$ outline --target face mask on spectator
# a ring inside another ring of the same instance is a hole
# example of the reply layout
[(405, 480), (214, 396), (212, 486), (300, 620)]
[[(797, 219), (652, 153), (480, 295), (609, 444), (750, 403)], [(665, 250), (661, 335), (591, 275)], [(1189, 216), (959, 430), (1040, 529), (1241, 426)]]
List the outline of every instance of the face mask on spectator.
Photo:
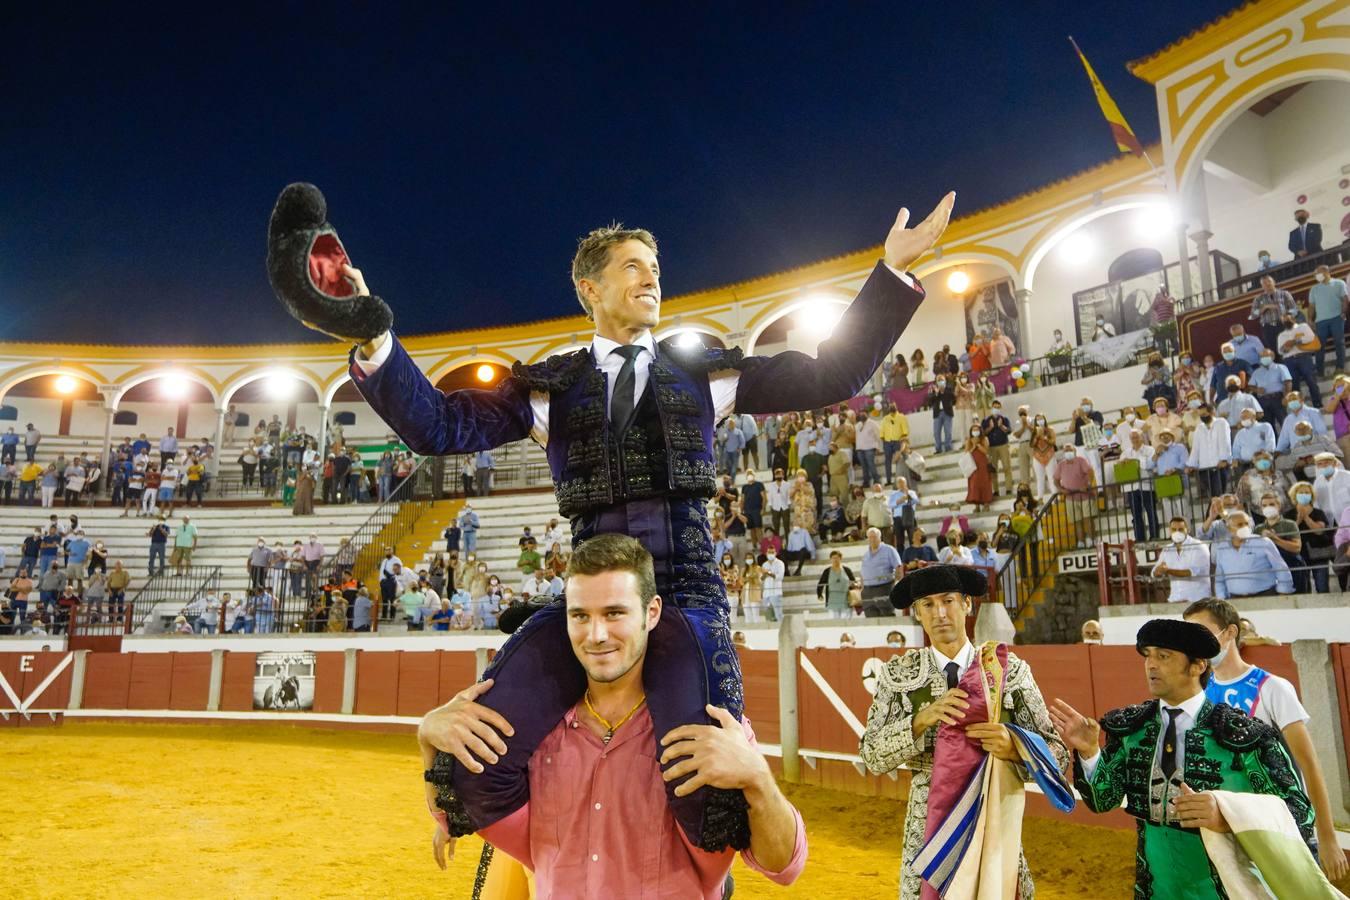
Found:
[(1179, 544), (1183, 543), (1186, 539), (1187, 535), (1186, 531), (1182, 530), (1175, 530), (1171, 532), (1171, 538), (1174, 543)]
[(1248, 428), (1254, 426), (1254, 420), (1247, 418), (1242, 418), (1239, 423), (1240, 427), (1244, 428)]
[(1065, 451), (1060, 455), (1065, 461), (1072, 460), (1076, 455), (1074, 451)]
[(1239, 385), (1229, 383), (1226, 388), (1227, 391), (1230, 395), (1235, 394), (1239, 391)]
[(1272, 461), (1268, 459), (1258, 459), (1255, 463), (1257, 469), (1264, 471), (1271, 469)]
[(1233, 333), (1231, 336), (1231, 340), (1235, 343), (1242, 343), (1245, 339), (1245, 334), (1240, 332), (1238, 333)]
[(1082, 403), (1082, 410), (1086, 413), (1092, 412), (1093, 408), (1093, 404), (1089, 402)]
[(1047, 423), (1044, 417), (1037, 417), (1035, 420), (1035, 426), (1043, 426)]
[(1320, 283), (1325, 282), (1326, 278), (1325, 274), (1319, 272), (1315, 274), (1315, 280)]
[(1288, 403), (1287, 408), (1290, 413), (1297, 413), (1302, 407), (1302, 403), (1298, 400), (1293, 400)]
[(1188, 366), (1192, 363), (1192, 357), (1188, 355), (1183, 355), (1180, 359), (1181, 364)]
[(1137, 418), (1136, 414), (1132, 412), (1128, 412), (1125, 417), (1126, 421), (1133, 423)]
[(1165, 416), (1167, 412), (1168, 408), (1166, 404), (1162, 403), (1154, 406), (1154, 412), (1159, 416)]
[(1100, 326), (1104, 324), (1104, 317), (1098, 316), (1096, 320), (1096, 324)]
[(1268, 367), (1273, 364), (1273, 357), (1267, 356), (1262, 356), (1260, 359), (1260, 364), (1264, 367)]
[(776, 552), (771, 550), (766, 553), (766, 559), (771, 561), (776, 559)]
[(1222, 355), (1226, 361), (1232, 361), (1235, 357), (1235, 351), (1224, 351)]
[(1114, 429), (1109, 426), (1103, 429), (1104, 436), (1111, 437), (1114, 433)]
[(1312, 494), (1300, 492), (1295, 497), (1297, 504), (1306, 506), (1311, 504), (1313, 498)]
[(971, 429), (971, 436), (976, 437), (980, 436), (981, 432), (979, 428)]
[(1262, 506), (1262, 514), (1268, 519), (1273, 519), (1278, 517), (1280, 513), (1279, 506)]
[(1248, 526), (1245, 525), (1238, 528), (1235, 533), (1236, 537), (1243, 540), (1250, 538), (1252, 534), (1252, 529)]
[(1303, 471), (1306, 477), (1310, 479), (1315, 478), (1317, 473), (1317, 468), (1313, 465), (1308, 465), (1303, 467)]
[(1203, 403), (1198, 399), (1192, 399), (1188, 401), (1188, 407), (1191, 409), (1199, 409)]
[(945, 379), (938, 379), (936, 383), (938, 388), (943, 388), (947, 385)]
[(1264, 264), (1269, 262), (1271, 258), (1268, 254), (1260, 254), (1258, 258), (1260, 262)]
[(1333, 466), (1320, 466), (1316, 466), (1318, 475), (1320, 477), (1329, 479), (1335, 470)]

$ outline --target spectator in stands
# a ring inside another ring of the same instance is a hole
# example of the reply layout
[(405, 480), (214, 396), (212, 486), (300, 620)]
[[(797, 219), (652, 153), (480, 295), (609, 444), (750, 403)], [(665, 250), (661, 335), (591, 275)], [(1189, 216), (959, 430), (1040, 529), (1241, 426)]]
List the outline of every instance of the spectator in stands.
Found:
[(1099, 621), (1094, 619), (1089, 619), (1084, 622), (1080, 629), (1080, 643), (1087, 644), (1099, 645), (1103, 643), (1103, 635), (1102, 628)]
[(1017, 417), (1012, 421), (1013, 428), (1010, 438), (1017, 467), (1017, 477), (1019, 481), (1029, 482), (1032, 478), (1030, 441), (1034, 431), (1034, 424), (1029, 405), (1023, 404), (1016, 409)]
[(1289, 233), (1288, 249), (1297, 258), (1301, 258), (1322, 253), (1322, 228), (1320, 224), (1308, 222), (1310, 215), (1307, 210), (1300, 208), (1295, 211), (1296, 227)]
[(999, 327), (995, 326), (992, 331), (988, 347), (989, 361), (993, 368), (1000, 369), (1007, 365), (1017, 353), (1014, 342), (1008, 336), (1003, 333)]
[(1011, 494), (1013, 485), (1012, 464), (1009, 443), (1009, 437), (1013, 429), (1007, 417), (1003, 415), (1001, 401), (994, 399), (989, 414), (981, 423), (981, 430), (989, 448), (990, 466), (993, 477), (993, 496), (1000, 496), (1000, 482), (998, 476), (998, 469), (1003, 472), (1002, 491)]
[(9, 426), (4, 435), (0, 435), (0, 463), (13, 463), (16, 461), (17, 449), (20, 439), (19, 435), (16, 434), (13, 426)]
[(926, 460), (918, 451), (912, 448), (909, 439), (903, 439), (900, 444), (900, 449), (896, 461), (896, 477), (906, 478), (915, 484), (922, 483), (926, 470)]
[(1294, 298), (1288, 291), (1277, 288), (1273, 276), (1265, 275), (1260, 280), (1261, 292), (1254, 297), (1248, 319), (1252, 321), (1258, 321), (1262, 332), (1262, 340), (1265, 347), (1271, 349), (1277, 347), (1283, 319), (1287, 315), (1292, 315), (1296, 309)]
[(756, 474), (753, 469), (746, 469), (745, 474), (745, 482), (741, 489), (741, 513), (745, 518), (749, 533), (751, 546), (756, 546), (762, 533), (766, 494), (764, 485), (758, 482)]
[[(1334, 548), (1333, 567), (1338, 579), (1340, 588), (1343, 592), (1350, 588), (1350, 506), (1340, 513), (1337, 523), (1338, 527), (1334, 535)], [(1295, 485), (1295, 489), (1307, 487), (1307, 485)]]
[(267, 547), (265, 539), (261, 536), (256, 539), (255, 546), (250, 552), (246, 562), (246, 567), (250, 577), (250, 587), (256, 588), (263, 586), (266, 582), (267, 574), (271, 559), (271, 552)]
[[(783, 558), (779, 558), (779, 552), (771, 548), (766, 552), (764, 561), (760, 565), (761, 573), (761, 596), (763, 609), (771, 610), (777, 620), (781, 620), (784, 580), (786, 576), (786, 566)], [(748, 608), (747, 612), (753, 612), (758, 617), (758, 611)]]
[[(826, 543), (843, 538), (849, 529), (849, 523), (846, 518), (845, 509), (841, 506), (838, 498), (832, 495), (828, 499), (818, 525), (818, 531), (822, 543)], [(861, 504), (858, 511), (861, 512)], [(739, 552), (739, 547), (735, 548)]]
[(936, 555), (936, 563), (941, 564), (973, 565), (973, 557), (969, 549), (964, 546), (962, 533), (959, 528), (953, 527), (945, 531), (946, 545)]
[(175, 576), (181, 576), (191, 565), (193, 553), (197, 547), (198, 541), (198, 529), (188, 516), (183, 515), (179, 528), (174, 531), (174, 546), (171, 561), (175, 569)]
[(1278, 347), (1282, 362), (1290, 372), (1293, 391), (1304, 391), (1314, 406), (1321, 406), (1320, 388), (1314, 370), (1314, 352), (1320, 344), (1311, 326), (1298, 315), (1291, 313), (1283, 317), (1284, 330), (1278, 336)]
[(1333, 416), (1333, 433), (1342, 452), (1343, 460), (1350, 451), (1350, 374), (1342, 373), (1335, 377), (1332, 390), (1322, 411)]
[(1145, 401), (1151, 403), (1156, 399), (1161, 398), (1170, 403), (1174, 395), (1174, 390), (1171, 373), (1163, 361), (1161, 354), (1154, 352), (1149, 355), (1146, 368), (1140, 383), (1144, 387), (1143, 396)]
[(159, 439), (160, 463), (161, 467), (167, 467), (168, 463), (176, 458), (178, 447), (178, 440), (174, 433), (174, 429), (171, 427), (166, 430), (166, 434)]
[(1240, 387), (1245, 387), (1252, 368), (1256, 363), (1255, 354), (1250, 363), (1238, 354), (1234, 343), (1230, 341), (1221, 345), (1221, 353), (1223, 360), (1214, 367), (1208, 380), (1205, 399), (1212, 406), (1218, 403), (1231, 375), (1236, 377)]
[(1238, 427), (1232, 439), (1232, 452), (1234, 461), (1246, 466), (1252, 464), (1255, 454), (1263, 450), (1272, 459), (1276, 449), (1275, 434), (1271, 426), (1263, 421), (1258, 421), (1256, 412), (1249, 410), (1243, 410), (1237, 423)]
[(911, 534), (908, 543), (901, 552), (902, 564), (906, 572), (915, 570), (937, 562), (937, 555), (933, 548), (926, 543), (926, 535), (921, 528), (916, 527)]
[(314, 497), (316, 482), (312, 467), (302, 467), (296, 476), (296, 483), (294, 501), (292, 507), (292, 515), (297, 516), (314, 515)]
[(1048, 496), (1052, 493), (1053, 477), (1057, 448), (1055, 431), (1043, 414), (1037, 414), (1034, 419), (1030, 441), (1031, 464), (1036, 486), (1036, 493), (1041, 496)]
[(909, 439), (909, 424), (906, 416), (900, 412), (896, 404), (893, 402), (888, 405), (886, 415), (880, 420), (880, 434), (886, 483), (893, 483), (893, 466), (896, 455), (899, 453), (901, 441)]
[(1316, 357), (1316, 368), (1320, 378), (1326, 378), (1325, 358), (1329, 350), (1335, 350), (1334, 371), (1345, 371), (1345, 317), (1350, 314), (1350, 292), (1342, 279), (1332, 277), (1329, 266), (1320, 264), (1315, 271), (1314, 278), (1317, 283), (1310, 288), (1308, 296), (1309, 306), (1315, 323), (1314, 328), (1321, 345)]
[(969, 434), (972, 424), (979, 424), (975, 417), (976, 410), (975, 401), (975, 389), (966, 372), (962, 371), (955, 376), (954, 397), (954, 433), (964, 437)]
[(1207, 544), (1189, 535), (1187, 518), (1175, 515), (1169, 522), (1171, 543), (1163, 547), (1152, 573), (1155, 578), (1166, 577), (1170, 579), (1168, 602), (1191, 602), (1211, 595), (1210, 586), (1211, 553)]
[[(882, 448), (882, 427), (880, 418), (872, 414), (867, 414), (862, 417), (855, 427), (855, 454), (862, 471), (862, 483), (871, 484), (880, 481), (876, 460), (877, 451)], [(886, 480), (891, 481), (889, 460), (885, 467), (888, 473)]]
[(943, 374), (937, 377), (929, 391), (925, 405), (932, 411), (932, 428), (934, 439), (934, 454), (949, 452), (952, 448), (952, 428), (955, 411), (956, 395), (955, 385), (949, 375)]
[[(1129, 431), (1128, 445), (1122, 450), (1118, 463), (1132, 463), (1137, 470), (1137, 477), (1124, 481), (1122, 489), (1131, 510), (1135, 542), (1141, 543), (1147, 540), (1158, 540), (1159, 532), (1155, 493), (1153, 486), (1154, 468), (1154, 449), (1145, 441), (1142, 428)], [(1119, 472), (1116, 481), (1121, 482)]]
[(1298, 481), (1289, 488), (1288, 496), (1293, 506), (1292, 519), (1299, 532), (1301, 547), (1301, 564), (1308, 568), (1304, 571), (1294, 570), (1295, 590), (1306, 593), (1310, 576), (1318, 591), (1325, 592), (1328, 586), (1326, 564), (1334, 556), (1332, 524), (1336, 519), (1314, 505), (1314, 489), (1308, 482)]
[(773, 478), (766, 488), (768, 509), (772, 527), (776, 534), (783, 534), (789, 529), (791, 511), (793, 507), (791, 497), (791, 485), (784, 479), (784, 468), (776, 467), (773, 473)]
[(1315, 405), (1310, 407), (1303, 403), (1301, 393), (1292, 390), (1285, 398), (1286, 416), (1282, 424), (1277, 442), (1277, 449), (1282, 453), (1290, 452), (1295, 443), (1294, 438), (1299, 425), (1305, 422), (1308, 426), (1311, 434), (1322, 435), (1326, 433), (1325, 423), (1321, 411)]
[(1277, 593), (1284, 594), (1293, 593), (1294, 587), (1291, 572), (1270, 539), (1253, 535), (1250, 517), (1240, 509), (1228, 516), (1226, 521), (1231, 536), (1227, 540), (1215, 541), (1212, 552), (1214, 564), (1215, 596), (1226, 599), (1232, 596), (1259, 596)]
[(808, 479), (808, 472), (804, 469), (799, 469), (789, 495), (791, 503), (791, 530), (803, 530), (809, 534), (816, 531), (817, 502), (814, 488)]
[(843, 632), (840, 636), (839, 649), (851, 649), (856, 648), (856, 640), (849, 632)]
[[(1256, 524), (1253, 531), (1255, 535), (1269, 539), (1274, 545), (1291, 572), (1297, 592), (1306, 592), (1309, 579), (1309, 573), (1299, 526), (1292, 520), (1281, 515), (1282, 496), (1273, 490), (1258, 496), (1259, 514), (1252, 517)], [(1325, 569), (1323, 569), (1322, 587), (1325, 587)]]
[(173, 626), (172, 633), (182, 635), (191, 635), (194, 633), (193, 626), (189, 624), (186, 616), (181, 614), (175, 617)]
[(1116, 336), (1116, 330), (1113, 324), (1106, 321), (1103, 315), (1097, 314), (1095, 322), (1095, 326), (1088, 341), (1093, 343)]
[(471, 503), (466, 500), (456, 519), (457, 524), (461, 532), (464, 549), (466, 553), (472, 553), (476, 551), (477, 532), (480, 526), (480, 521), (477, 513), (472, 507)]
[(56, 524), (51, 524), (41, 537), (39, 543), (38, 571), (40, 575), (45, 573), (50, 566), (55, 563), (57, 555), (60, 551), (62, 539)]
[[(1260, 353), (1265, 348), (1260, 339), (1252, 335), (1246, 333), (1245, 326), (1239, 323), (1235, 323), (1230, 326), (1230, 342), (1234, 349), (1237, 359), (1247, 364), (1249, 370), (1258, 366)], [(1245, 379), (1242, 386), (1246, 386)]]
[(1197, 622), (1214, 634), (1221, 648), (1219, 656), (1212, 662), (1213, 674), (1205, 689), (1206, 699), (1215, 704), (1226, 703), (1278, 730), (1301, 772), (1314, 808), (1320, 860), (1330, 879), (1339, 880), (1350, 874), (1350, 866), (1339, 844), (1325, 778), (1306, 724), (1311, 719), (1299, 702), (1295, 689), (1287, 680), (1248, 663), (1242, 658), (1240, 644), (1241, 620), (1232, 603), (1207, 597), (1192, 604), (1182, 613), (1185, 620)]
[(1241, 414), (1245, 410), (1250, 410), (1254, 412), (1262, 412), (1262, 406), (1253, 395), (1243, 390), (1240, 379), (1235, 376), (1229, 376), (1226, 381), (1225, 388), (1225, 395), (1217, 405), (1217, 413), (1226, 420), (1230, 427), (1236, 427)]
[(852, 617), (852, 611), (849, 595), (851, 591), (858, 590), (861, 585), (851, 569), (842, 564), (842, 554), (838, 549), (830, 552), (830, 565), (823, 570), (818, 580), (816, 588), (817, 598), (823, 601), (832, 619), (843, 619)]
[(989, 459), (989, 445), (980, 427), (977, 425), (970, 429), (964, 440), (961, 467), (967, 478), (967, 494), (964, 502), (974, 504), (974, 511), (978, 512), (988, 509), (993, 497), (991, 470)]
[(880, 529), (873, 527), (867, 530), (867, 546), (863, 552), (861, 566), (863, 615), (869, 618), (894, 615), (895, 611), (889, 599), (890, 591), (896, 581), (903, 573), (901, 557), (892, 545), (883, 542)]
[[(763, 604), (763, 588), (764, 570), (753, 553), (747, 553), (744, 558), (744, 564), (740, 569), (737, 576), (742, 588), (739, 597), (741, 617), (749, 621), (757, 621)], [(733, 609), (733, 616), (737, 613)], [(755, 618), (751, 619), (752, 612)], [(728, 593), (730, 600), (730, 589)]]
[(974, 567), (990, 570), (987, 575), (997, 571), (999, 560), (993, 549), (990, 536), (985, 532), (978, 532), (976, 536), (975, 547), (970, 549), (971, 563)]
[(1350, 506), (1350, 471), (1346, 470), (1334, 453), (1325, 451), (1317, 454), (1314, 458), (1317, 479), (1313, 482), (1316, 506), (1333, 522), (1343, 510)]
[[(152, 577), (163, 574), (166, 568), (166, 548), (170, 533), (170, 529), (165, 520), (167, 515), (161, 513), (158, 520), (146, 533), (149, 543), (148, 575)], [(158, 567), (155, 566), (158, 559)]]
[(891, 543), (898, 549), (902, 549), (909, 544), (911, 534), (916, 527), (919, 501), (919, 493), (910, 489), (905, 478), (899, 478), (895, 484), (895, 490), (891, 492), (886, 501), (891, 521)]
[(491, 451), (483, 450), (476, 453), (474, 460), (475, 470), (475, 495), (480, 496), (486, 496), (490, 494), (493, 470), (495, 465)]
[(105, 621), (106, 612), (104, 607), (107, 596), (107, 580), (106, 575), (100, 572), (92, 575), (84, 586), (83, 600), (87, 608), (89, 622), (94, 623)]
[(827, 492), (828, 496), (836, 499), (841, 506), (847, 501), (849, 494), (849, 483), (852, 472), (852, 454), (834, 442), (830, 442), (826, 466), (828, 478), (828, 485)]
[(399, 598), (399, 604), (408, 624), (409, 630), (422, 630), (424, 622), (426, 594), (422, 591), (419, 580), (403, 583)]
[(1272, 455), (1267, 451), (1261, 450), (1254, 455), (1251, 468), (1237, 481), (1236, 494), (1241, 505), (1252, 514), (1260, 510), (1262, 499), (1266, 493), (1272, 492), (1278, 495), (1282, 492), (1281, 479), (1274, 471)]
[(1096, 486), (1097, 482), (1093, 466), (1082, 456), (1078, 455), (1073, 444), (1066, 442), (1062, 446), (1061, 457), (1055, 468), (1054, 480), (1057, 491), (1065, 494), (1069, 520), (1081, 531), (1080, 545), (1089, 545), (1095, 540)]
[(810, 532), (803, 528), (794, 526), (789, 534), (780, 558), (786, 563), (796, 562), (796, 570), (793, 575), (800, 575), (804, 562), (815, 558), (815, 545)]
[(1074, 409), (1069, 428), (1074, 434), (1074, 446), (1083, 448), (1094, 470), (1098, 471), (1100, 467), (1095, 461), (1096, 449), (1100, 440), (1100, 430), (1104, 421), (1101, 413), (1095, 410), (1091, 397), (1083, 396), (1080, 405)]
[(366, 633), (371, 632), (373, 603), (366, 587), (360, 586), (357, 591), (355, 599), (351, 602), (353, 630), (355, 632)]
[(1228, 469), (1232, 461), (1231, 432), (1228, 422), (1224, 419), (1215, 417), (1207, 404), (1200, 409), (1200, 422), (1192, 433), (1187, 468), (1188, 473), (1199, 477), (1203, 495), (1212, 497), (1221, 494), (1226, 488)]
[(258, 634), (271, 634), (275, 628), (275, 612), (277, 604), (274, 594), (268, 589), (264, 587), (256, 592), (253, 599), (254, 626)]
[(863, 504), (861, 512), (861, 527), (866, 528), (876, 528), (883, 534), (883, 539), (887, 539), (892, 530), (893, 517), (888, 495), (883, 491), (881, 484), (873, 484)]

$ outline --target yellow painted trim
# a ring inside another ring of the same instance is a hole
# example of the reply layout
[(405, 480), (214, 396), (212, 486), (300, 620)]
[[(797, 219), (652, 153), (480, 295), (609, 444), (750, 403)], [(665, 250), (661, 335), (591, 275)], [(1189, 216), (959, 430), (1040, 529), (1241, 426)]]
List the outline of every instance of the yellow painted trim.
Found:
[(1302, 18), (1304, 42), (1329, 38), (1345, 38), (1350, 37), (1350, 25), (1323, 25), (1323, 21), (1338, 13), (1350, 8), (1350, 0), (1334, 0), (1330, 3)]
[(311, 369), (288, 361), (279, 361), (275, 363), (260, 366), (254, 365), (239, 369), (224, 379), (220, 390), (221, 402), (228, 404), (232, 395), (245, 386), (274, 374), (286, 374), (293, 375), (313, 389), (321, 400), (323, 395), (323, 382)]
[(1288, 76), (1310, 71), (1339, 72), (1344, 73), (1344, 79), (1350, 81), (1350, 54), (1329, 53), (1297, 57), (1271, 67), (1236, 85), (1217, 101), (1195, 126), (1190, 135), (1178, 149), (1175, 156), (1174, 171), (1177, 175), (1177, 183), (1185, 190), (1191, 176), (1190, 169), (1201, 146), (1212, 137), (1215, 124), (1236, 110), (1240, 112), (1248, 107), (1247, 100), (1255, 90)]
[[(142, 365), (122, 374), (117, 381), (117, 401), (119, 405), (126, 392), (132, 387), (158, 377), (180, 374), (208, 388), (213, 395), (213, 402), (218, 402), (222, 391), (222, 384), (212, 376), (197, 369), (192, 365), (177, 363), (168, 366), (161, 362), (154, 362)], [(140, 377), (148, 373), (154, 373), (146, 378)]]
[(1245, 68), (1286, 47), (1295, 38), (1292, 29), (1286, 27), (1273, 32), (1265, 36), (1254, 43), (1238, 50), (1234, 56), (1234, 62), (1240, 68)]
[[(1195, 30), (1147, 57), (1127, 63), (1127, 68), (1136, 76), (1154, 85), (1172, 74), (1239, 40), (1302, 5), (1307, 0), (1253, 0), (1243, 6)], [(1334, 0), (1340, 4), (1346, 0)]]
[(96, 388), (109, 383), (107, 378), (87, 365), (57, 360), (36, 362), (25, 365), (0, 373), (0, 384), (4, 385), (0, 390), (0, 400), (12, 389), (25, 381), (49, 375), (67, 375), (89, 382)]
[(448, 354), (442, 357), (434, 364), (424, 369), (429, 380), (434, 384), (447, 375), (457, 370), (474, 364), (487, 363), (504, 367), (509, 372), (516, 360), (497, 351), (484, 351), (480, 349), (477, 353), (469, 354), (461, 352)]
[[(1173, 85), (1169, 85), (1166, 91), (1166, 100), (1171, 134), (1176, 135), (1182, 133), (1190, 116), (1224, 84), (1229, 80), (1225, 60), (1219, 60), (1190, 75)], [(1202, 81), (1209, 81), (1206, 85), (1192, 96), (1187, 103), (1185, 109), (1180, 108), (1180, 94)]]

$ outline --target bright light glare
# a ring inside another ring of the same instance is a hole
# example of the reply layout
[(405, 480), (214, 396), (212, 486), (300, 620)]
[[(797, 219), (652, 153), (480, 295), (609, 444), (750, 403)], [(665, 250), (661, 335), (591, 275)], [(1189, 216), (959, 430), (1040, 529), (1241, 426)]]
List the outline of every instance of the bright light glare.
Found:
[(1175, 218), (1170, 207), (1163, 204), (1156, 204), (1141, 208), (1138, 212), (1135, 221), (1135, 230), (1138, 237), (1147, 240), (1154, 240), (1166, 237), (1175, 229)]
[(188, 379), (180, 375), (170, 375), (161, 379), (161, 391), (163, 395), (171, 399), (180, 399), (186, 396), (189, 388)]
[(949, 291), (955, 294), (961, 294), (965, 292), (970, 285), (970, 278), (968, 274), (962, 270), (957, 269), (950, 274), (946, 283)]
[(495, 373), (493, 367), (487, 364), (481, 364), (476, 370), (476, 377), (480, 382), (487, 383), (493, 380)]
[(694, 348), (702, 345), (702, 341), (697, 332), (692, 331), (684, 331), (680, 333), (676, 340), (677, 347), (685, 348)]
[(67, 375), (63, 375), (56, 378), (54, 386), (56, 391), (62, 394), (69, 394), (75, 391), (78, 382), (72, 377)]
[(289, 398), (294, 394), (296, 387), (296, 381), (292, 376), (280, 373), (269, 376), (267, 380), (267, 391), (272, 398), (280, 400)]
[(810, 300), (796, 315), (796, 323), (806, 330), (823, 338), (829, 335), (843, 314), (842, 306), (831, 298), (817, 297)]
[(1077, 231), (1066, 237), (1060, 245), (1059, 255), (1065, 262), (1082, 264), (1091, 260), (1095, 250), (1095, 244), (1091, 237), (1081, 231)]

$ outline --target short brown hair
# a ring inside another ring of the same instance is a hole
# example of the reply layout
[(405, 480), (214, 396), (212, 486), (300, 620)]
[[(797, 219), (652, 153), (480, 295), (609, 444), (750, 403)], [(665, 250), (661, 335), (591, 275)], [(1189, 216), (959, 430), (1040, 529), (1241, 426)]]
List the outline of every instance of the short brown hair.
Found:
[(1191, 604), (1183, 611), (1183, 618), (1203, 613), (1210, 615), (1220, 627), (1222, 631), (1229, 627), (1240, 628), (1240, 616), (1233, 604), (1226, 600), (1214, 597), (1199, 599)]
[(644, 244), (654, 253), (658, 253), (657, 241), (647, 229), (635, 228), (625, 228), (622, 223), (614, 222), (607, 226), (595, 229), (580, 239), (572, 264), (572, 280), (580, 303), (588, 319), (592, 317), (592, 310), (580, 287), (581, 279), (595, 279), (608, 262), (610, 247), (631, 240), (637, 240)]
[(626, 535), (611, 533), (596, 536), (585, 541), (572, 553), (567, 569), (568, 577), (578, 575), (591, 576), (615, 571), (632, 573), (636, 578), (639, 600), (644, 607), (657, 595), (652, 554), (638, 541)]

